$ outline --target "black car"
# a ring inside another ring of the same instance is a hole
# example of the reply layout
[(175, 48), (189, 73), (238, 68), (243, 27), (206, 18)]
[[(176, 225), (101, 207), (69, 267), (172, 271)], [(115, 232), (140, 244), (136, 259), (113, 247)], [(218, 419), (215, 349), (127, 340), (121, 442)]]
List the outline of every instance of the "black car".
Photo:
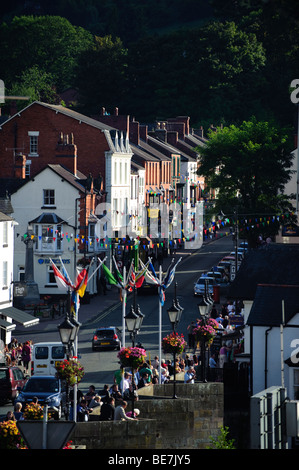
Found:
[(38, 402), (42, 407), (47, 403), (50, 411), (52, 409), (56, 411), (59, 419), (61, 417), (66, 405), (66, 391), (65, 384), (59, 379), (54, 376), (31, 376), (28, 380), (16, 399), (15, 402), (21, 402), (24, 410), (27, 403), (31, 403), (34, 397), (38, 397)]
[(115, 327), (99, 327), (94, 331), (92, 339), (92, 350), (110, 348), (120, 350), (121, 346), (121, 335), (119, 329)]

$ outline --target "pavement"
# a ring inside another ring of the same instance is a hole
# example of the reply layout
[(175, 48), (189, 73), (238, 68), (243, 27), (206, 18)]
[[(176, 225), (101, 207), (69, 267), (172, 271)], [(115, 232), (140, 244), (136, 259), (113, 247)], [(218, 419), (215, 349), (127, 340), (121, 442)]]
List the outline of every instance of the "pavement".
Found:
[[(90, 298), (90, 303), (80, 303), (78, 319), (82, 326), (87, 325), (93, 321), (98, 316), (100, 312), (102, 313), (106, 312), (110, 309), (114, 308), (117, 304), (121, 305), (119, 290), (116, 286), (109, 286), (110, 288), (105, 295), (96, 295)], [(64, 320), (64, 315), (61, 315), (53, 317), (41, 317), (39, 323), (29, 329), (22, 326), (19, 323), (11, 336), (26, 336), (26, 339), (30, 339), (30, 333), (37, 333), (41, 331), (58, 326)], [(163, 273), (165, 273), (173, 258), (177, 262), (182, 257), (180, 264), (187, 260), (189, 256), (199, 250), (178, 249), (173, 255), (169, 255), (167, 258), (163, 258)], [(229, 229), (222, 229), (217, 232), (216, 237), (205, 239), (202, 245), (206, 245), (212, 243), (225, 236), (229, 236)]]

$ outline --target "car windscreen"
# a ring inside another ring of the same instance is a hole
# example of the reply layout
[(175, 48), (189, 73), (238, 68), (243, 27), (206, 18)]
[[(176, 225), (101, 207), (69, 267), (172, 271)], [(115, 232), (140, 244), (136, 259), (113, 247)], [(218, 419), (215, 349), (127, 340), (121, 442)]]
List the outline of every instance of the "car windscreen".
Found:
[(32, 380), (29, 379), (25, 386), (23, 390), (24, 392), (45, 393), (49, 392), (52, 393), (58, 392), (59, 388), (59, 383), (58, 379), (53, 378), (47, 378), (43, 379), (41, 378), (37, 378)]
[(63, 359), (65, 355), (65, 349), (63, 345), (59, 346), (53, 346), (52, 349), (52, 359)]

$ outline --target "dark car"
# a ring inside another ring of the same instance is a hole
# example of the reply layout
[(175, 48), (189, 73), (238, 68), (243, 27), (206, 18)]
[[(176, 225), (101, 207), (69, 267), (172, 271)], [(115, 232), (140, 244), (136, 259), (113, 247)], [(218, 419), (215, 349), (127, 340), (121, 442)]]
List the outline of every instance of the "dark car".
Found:
[(57, 411), (57, 418), (61, 417), (66, 405), (66, 393), (65, 384), (59, 379), (54, 376), (34, 376), (30, 377), (21, 391), (15, 402), (21, 402), (24, 410), (26, 404), (31, 403), (34, 397), (38, 397), (38, 402), (42, 407), (47, 403), (50, 411), (52, 409)]
[(121, 335), (119, 329), (115, 327), (99, 327), (94, 331), (92, 339), (92, 350), (111, 348), (115, 349), (120, 350), (121, 346)]
[(11, 400), (14, 404), (15, 399), (19, 394), (19, 390), (23, 388), (25, 384), (29, 377), (24, 375), (22, 371), (19, 367), (12, 367), (2, 366), (0, 369), (0, 403), (5, 403)]

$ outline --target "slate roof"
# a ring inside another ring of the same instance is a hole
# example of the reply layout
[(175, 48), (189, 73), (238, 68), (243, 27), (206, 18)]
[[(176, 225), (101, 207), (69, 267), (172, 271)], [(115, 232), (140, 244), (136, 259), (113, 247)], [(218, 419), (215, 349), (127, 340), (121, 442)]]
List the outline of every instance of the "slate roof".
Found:
[(231, 284), (228, 290), (228, 298), (247, 300), (254, 300), (256, 291), (258, 284), (287, 285), (295, 285), (299, 286), (299, 244), (276, 244), (274, 243), (266, 248), (252, 249), (246, 255), (239, 269), (234, 281)]
[[(82, 114), (73, 110), (60, 105), (54, 105), (43, 102), (38, 101), (34, 101), (17, 113), (19, 116), (30, 107), (36, 104), (52, 110), (56, 112), (56, 113), (60, 113), (69, 117), (77, 120), (93, 127), (95, 127), (101, 130), (106, 130), (110, 131), (115, 129), (99, 121)], [(1, 124), (0, 128), (16, 116), (16, 115), (11, 116), (11, 117)]]
[(295, 286), (281, 285), (257, 285), (255, 298), (246, 324), (252, 326), (280, 326), (282, 319), (282, 300), (284, 303), (285, 325), (299, 312), (299, 285)]

